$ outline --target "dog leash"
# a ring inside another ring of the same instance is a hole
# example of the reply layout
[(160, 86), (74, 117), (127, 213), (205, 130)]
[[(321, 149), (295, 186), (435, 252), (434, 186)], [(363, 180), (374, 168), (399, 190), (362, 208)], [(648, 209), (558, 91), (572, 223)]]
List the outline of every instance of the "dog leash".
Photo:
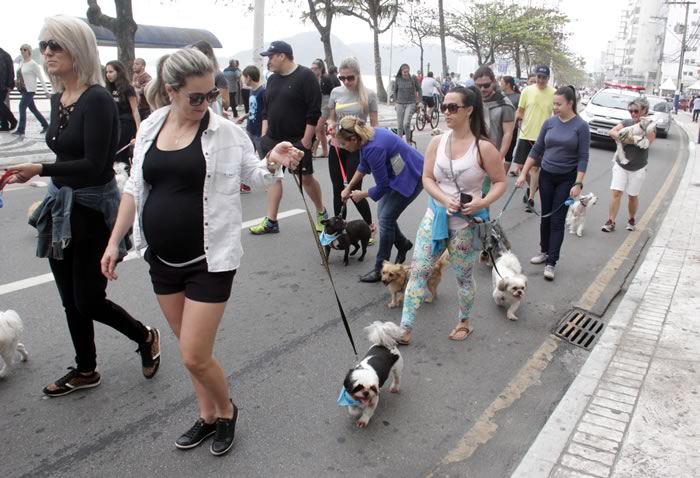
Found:
[(293, 176), (300, 193), (307, 213), (307, 217), (312, 230), (312, 234), (323, 263), (325, 269), (329, 278), (336, 300), (339, 311), (349, 340), (356, 358), (358, 355), (348, 321), (334, 283), (327, 256), (318, 236), (314, 220), (311, 213), (303, 191), (301, 177), (301, 168), (299, 168), (299, 178), (297, 178), (297, 174), (293, 171)]
[(331, 140), (336, 151), (337, 156), (342, 177), (344, 186), (346, 187), (348, 186), (348, 182), (346, 173), (344, 167), (342, 163), (338, 145), (335, 141)]
[(532, 208), (532, 212), (536, 215), (541, 217), (542, 218), (546, 218), (551, 216), (554, 214), (563, 207), (565, 206), (569, 206), (573, 205), (575, 201), (573, 198), (569, 197), (555, 209), (549, 213), (548, 214), (542, 215), (533, 209)]

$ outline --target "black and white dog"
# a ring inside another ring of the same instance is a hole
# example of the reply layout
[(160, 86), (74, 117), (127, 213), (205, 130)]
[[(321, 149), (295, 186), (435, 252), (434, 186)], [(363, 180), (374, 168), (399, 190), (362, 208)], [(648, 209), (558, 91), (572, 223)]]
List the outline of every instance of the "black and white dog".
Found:
[(403, 366), (403, 359), (396, 344), (404, 332), (402, 328), (391, 322), (384, 322), (376, 321), (369, 326), (365, 328), (369, 341), (373, 344), (361, 362), (349, 371), (344, 381), (344, 390), (341, 395), (345, 394), (346, 402), (341, 404), (339, 397), (339, 404), (347, 406), (350, 415), (357, 417), (356, 426), (360, 428), (366, 427), (373, 415), (379, 402), (379, 391), (390, 375), (392, 376), (391, 393), (398, 393), (400, 389), (400, 376)]

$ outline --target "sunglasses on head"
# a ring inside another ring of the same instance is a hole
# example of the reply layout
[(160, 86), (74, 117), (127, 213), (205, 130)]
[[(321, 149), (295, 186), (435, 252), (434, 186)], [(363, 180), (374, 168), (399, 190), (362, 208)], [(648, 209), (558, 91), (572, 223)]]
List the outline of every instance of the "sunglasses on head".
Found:
[(440, 105), (440, 109), (442, 113), (448, 112), (452, 114), (454, 114), (458, 112), (460, 108), (465, 108), (468, 106), (460, 105), (459, 105), (455, 103), (451, 103), (447, 104), (443, 103)]
[(49, 40), (47, 41), (40, 41), (39, 44), (39, 48), (41, 53), (43, 54), (47, 48), (48, 47), (49, 48), (54, 52), (59, 52), (63, 51), (63, 48), (57, 41), (53, 40)]
[(213, 103), (218, 97), (220, 93), (218, 89), (214, 87), (214, 89), (206, 93), (185, 93), (189, 100), (189, 104), (194, 107), (202, 105), (205, 100), (209, 103)]
[(349, 75), (347, 76), (338, 76), (338, 78), (341, 82), (350, 81), (354, 81), (356, 77), (354, 76), (356, 75)]

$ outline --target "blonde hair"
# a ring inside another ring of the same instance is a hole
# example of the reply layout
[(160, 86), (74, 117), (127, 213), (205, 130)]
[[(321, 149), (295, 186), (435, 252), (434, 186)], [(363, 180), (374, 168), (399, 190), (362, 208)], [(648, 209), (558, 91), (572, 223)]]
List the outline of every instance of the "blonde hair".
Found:
[[(40, 34), (43, 38), (44, 34), (59, 44), (73, 59), (73, 68), (78, 76), (78, 84), (89, 86), (97, 84), (104, 87), (104, 83), (95, 34), (85, 21), (69, 16), (57, 15), (45, 18), (45, 23)], [(52, 84), (54, 91), (60, 92), (64, 91), (64, 82), (60, 77), (48, 74), (46, 60), (44, 56), (43, 67)]]
[(346, 116), (341, 118), (338, 124), (339, 128), (337, 129), (336, 136), (343, 140), (348, 141), (354, 138), (358, 138), (361, 144), (364, 145), (373, 139), (374, 135), (374, 129), (369, 126), (362, 120), (354, 116)]
[(194, 76), (202, 76), (214, 73), (214, 67), (210, 60), (203, 53), (196, 49), (192, 48), (188, 48), (179, 50), (171, 54), (163, 56), (158, 62), (157, 73), (157, 77), (148, 83), (146, 90), (146, 99), (153, 110), (170, 104), (170, 99), (165, 86), (169, 85), (175, 90), (182, 88), (185, 84), (188, 78)]
[(362, 116), (369, 114), (369, 99), (367, 91), (362, 80), (359, 63), (357, 59), (352, 57), (350, 57), (343, 60), (339, 66), (339, 70), (346, 69), (352, 70), (356, 77), (357, 92), (360, 99)]
[(29, 50), (30, 55), (30, 59), (31, 58), (33, 51), (31, 45), (25, 43), (20, 46), (20, 50), (26, 49)]

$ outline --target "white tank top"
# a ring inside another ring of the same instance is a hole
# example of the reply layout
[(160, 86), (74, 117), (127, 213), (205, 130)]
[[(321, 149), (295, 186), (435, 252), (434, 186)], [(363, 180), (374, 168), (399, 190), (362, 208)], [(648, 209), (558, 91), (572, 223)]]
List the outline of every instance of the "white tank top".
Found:
[[(438, 185), (442, 191), (459, 200), (460, 192), (457, 188), (452, 172), (453, 169), (460, 191), (469, 194), (474, 198), (480, 198), (482, 194), (482, 184), (486, 174), (485, 170), (478, 163), (476, 141), (474, 141), (465, 154), (461, 158), (452, 159), (452, 171), (450, 167), (450, 159), (448, 155), (448, 139), (452, 133), (451, 131), (442, 136), (437, 150), (433, 173)], [(459, 216), (448, 216), (450, 230), (462, 229), (469, 225), (469, 221)], [(433, 213), (428, 207), (429, 215)]]

